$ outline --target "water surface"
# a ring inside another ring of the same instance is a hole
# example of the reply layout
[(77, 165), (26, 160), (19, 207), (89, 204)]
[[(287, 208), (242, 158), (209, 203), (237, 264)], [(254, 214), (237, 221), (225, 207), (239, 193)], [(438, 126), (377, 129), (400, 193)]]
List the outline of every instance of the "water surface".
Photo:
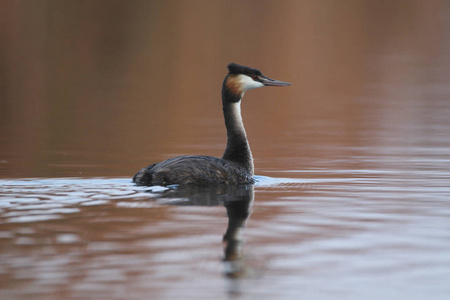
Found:
[[(450, 214), (448, 173), (435, 174), (427, 179), (427, 172), (408, 173), (392, 170), (367, 170), (302, 172), (299, 178), (281, 178), (258, 177), (259, 182), (245, 193), (251, 194), (243, 199), (228, 191), (203, 193), (154, 189), (134, 187), (128, 178), (32, 179), (1, 181), (1, 230), (3, 298), (38, 299), (52, 297), (108, 298), (112, 299), (135, 298), (177, 299), (186, 297), (226, 299), (230, 297), (274, 299), (292, 299), (300, 295), (314, 299), (331, 299), (337, 294), (346, 299), (357, 299), (362, 297), (422, 299), (426, 297), (443, 300), (449, 292), (450, 258)], [(243, 230), (227, 257), (222, 240), (231, 219), (227, 218), (230, 203), (238, 206), (233, 213), (239, 217), (234, 232)]]
[[(449, 6), (447, 1), (285, 1), (201, 1), (195, 7), (191, 1), (42, 1), (38, 2), (4, 1), (0, 3), (2, 47), (0, 62), (0, 299), (441, 299), (450, 296), (450, 65)], [(195, 154), (221, 156), (227, 140), (221, 113), (220, 87), (230, 61), (258, 67), (268, 76), (293, 83), (288, 89), (261, 89), (247, 92), (241, 107), (255, 162), (258, 183), (249, 186), (200, 189), (138, 188), (131, 183), (131, 176), (141, 167), (176, 155)]]

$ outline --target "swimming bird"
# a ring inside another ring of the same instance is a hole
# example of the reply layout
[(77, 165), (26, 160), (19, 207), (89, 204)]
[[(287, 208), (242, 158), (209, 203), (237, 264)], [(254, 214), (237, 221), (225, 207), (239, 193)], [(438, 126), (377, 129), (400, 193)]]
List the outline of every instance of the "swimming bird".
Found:
[(242, 184), (253, 183), (254, 168), (253, 159), (241, 115), (241, 101), (246, 91), (267, 86), (289, 86), (291, 83), (271, 79), (262, 74), (260, 70), (230, 62), (228, 66), (228, 73), (224, 80), (222, 88), (222, 98), (223, 112), (227, 134), (227, 145), (222, 158), (208, 156), (190, 155), (171, 158), (142, 169), (134, 175), (133, 182), (139, 185), (150, 186), (159, 185), (163, 186), (172, 185), (199, 185), (224, 184)]

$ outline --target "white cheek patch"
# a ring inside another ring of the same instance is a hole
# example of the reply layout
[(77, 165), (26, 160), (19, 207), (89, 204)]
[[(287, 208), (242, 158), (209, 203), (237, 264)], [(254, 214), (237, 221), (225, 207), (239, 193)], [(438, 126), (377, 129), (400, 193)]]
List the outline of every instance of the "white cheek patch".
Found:
[(260, 82), (256, 81), (255, 81), (250, 77), (245, 75), (240, 74), (238, 77), (239, 83), (240, 85), (243, 89), (245, 91), (262, 87), (265, 85)]

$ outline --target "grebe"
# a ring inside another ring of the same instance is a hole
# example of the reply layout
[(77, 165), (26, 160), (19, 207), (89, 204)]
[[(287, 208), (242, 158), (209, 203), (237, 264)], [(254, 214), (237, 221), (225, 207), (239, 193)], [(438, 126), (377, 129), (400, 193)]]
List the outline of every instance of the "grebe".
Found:
[(236, 64), (231, 62), (228, 66), (229, 71), (224, 80), (222, 90), (222, 99), (223, 111), (227, 133), (227, 145), (222, 158), (192, 155), (171, 158), (144, 168), (134, 175), (133, 182), (139, 185), (149, 186), (158, 185), (164, 186), (171, 185), (206, 185), (223, 183), (224, 184), (240, 184), (253, 183), (254, 168), (253, 160), (242, 119), (240, 105), (242, 97), (247, 90), (268, 86), (289, 86), (289, 83), (271, 79), (263, 75), (260, 70)]

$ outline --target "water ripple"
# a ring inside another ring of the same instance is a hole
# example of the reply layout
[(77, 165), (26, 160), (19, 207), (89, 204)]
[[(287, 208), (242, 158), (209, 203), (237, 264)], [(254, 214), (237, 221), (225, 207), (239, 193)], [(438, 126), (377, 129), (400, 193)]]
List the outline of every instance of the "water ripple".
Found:
[(0, 222), (30, 222), (48, 220), (61, 218), (63, 214), (68, 214), (80, 212), (78, 206), (87, 206), (104, 205), (112, 201), (120, 199), (133, 199), (141, 197), (147, 198), (146, 189), (134, 186), (128, 178), (58, 178), (56, 179), (32, 179), (0, 180), (0, 207), (1, 211), (0, 218)]

